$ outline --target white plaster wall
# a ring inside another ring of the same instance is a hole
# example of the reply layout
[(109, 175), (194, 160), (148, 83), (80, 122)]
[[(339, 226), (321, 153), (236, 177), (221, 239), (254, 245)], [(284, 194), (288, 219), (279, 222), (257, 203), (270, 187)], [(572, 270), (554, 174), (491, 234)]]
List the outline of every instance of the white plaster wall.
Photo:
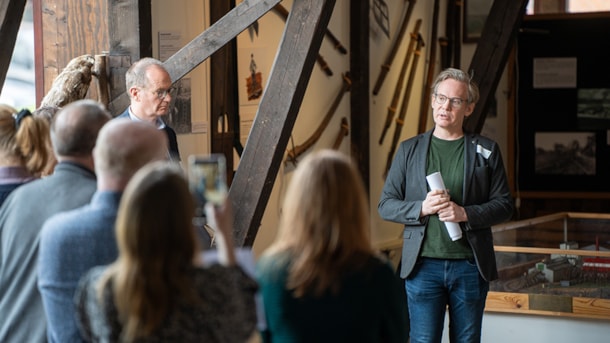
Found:
[[(384, 139), (383, 145), (379, 145), (379, 140), (393, 95), (410, 38), (410, 34), (413, 30), (417, 19), (423, 19), (419, 32), (422, 36), (425, 44), (419, 57), (404, 123), (399, 142), (417, 134), (420, 111), (420, 105), (427, 67), (429, 44), (429, 37), (431, 33), (431, 24), (433, 1), (417, 1), (410, 18), (403, 41), (392, 63), (388, 73), (377, 96), (373, 96), (372, 91), (381, 70), (381, 65), (385, 62), (391, 46), (392, 39), (397, 32), (402, 12), (408, 2), (395, 0), (386, 2), (389, 7), (390, 38), (386, 37), (379, 28), (375, 21), (371, 19), (370, 62), (370, 89), (372, 98), (370, 104), (370, 140), (369, 144), (370, 154), (370, 201), (373, 233), (372, 237), (375, 242), (394, 240), (399, 237), (402, 231), (402, 225), (385, 221), (380, 218), (377, 211), (377, 205), (385, 179), (383, 176), (387, 162), (388, 154), (391, 148), (396, 124), (393, 119)], [(400, 100), (394, 118), (398, 117), (403, 100)], [(405, 83), (410, 72), (410, 63), (404, 78)], [(445, 31), (439, 26), (438, 33)], [(406, 85), (402, 85), (404, 94)]]
[[(209, 10), (207, 1), (181, 0), (168, 1), (164, 0), (152, 0), (153, 57), (160, 59), (158, 33), (170, 31), (181, 34), (181, 46), (185, 45), (202, 32), (209, 26)], [(184, 77), (191, 79), (191, 101), (192, 123), (205, 123), (209, 131), (209, 61), (205, 61)], [(208, 133), (202, 133), (181, 134), (177, 136), (183, 167), (186, 168), (187, 157), (192, 154), (199, 154), (210, 153), (210, 140)]]

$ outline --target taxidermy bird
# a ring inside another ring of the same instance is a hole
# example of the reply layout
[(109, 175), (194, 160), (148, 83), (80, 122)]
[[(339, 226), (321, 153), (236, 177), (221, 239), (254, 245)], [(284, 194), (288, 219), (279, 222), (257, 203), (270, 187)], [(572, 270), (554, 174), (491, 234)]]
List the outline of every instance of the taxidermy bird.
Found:
[(93, 55), (82, 55), (71, 60), (64, 69), (54, 80), (51, 88), (42, 100), (41, 106), (55, 106), (62, 107), (76, 100), (84, 99), (88, 91), (90, 83), (92, 79), (92, 68), (95, 61)]

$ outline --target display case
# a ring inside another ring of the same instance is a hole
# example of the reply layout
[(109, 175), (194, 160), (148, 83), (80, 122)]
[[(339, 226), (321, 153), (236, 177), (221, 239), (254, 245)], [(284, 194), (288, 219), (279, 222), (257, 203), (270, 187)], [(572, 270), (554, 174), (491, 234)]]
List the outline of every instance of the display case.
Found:
[(492, 227), (499, 275), (499, 279), (491, 282), (485, 311), (521, 313), (610, 319), (610, 214), (563, 212), (525, 220), (509, 222)]

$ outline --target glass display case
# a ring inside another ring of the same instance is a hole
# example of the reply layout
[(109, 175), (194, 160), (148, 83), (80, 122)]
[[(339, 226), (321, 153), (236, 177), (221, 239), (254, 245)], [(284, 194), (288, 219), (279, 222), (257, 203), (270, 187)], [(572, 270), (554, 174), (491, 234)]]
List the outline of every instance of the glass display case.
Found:
[(521, 313), (610, 319), (610, 214), (564, 212), (518, 221), (509, 222), (492, 227), (499, 275), (499, 279), (491, 282), (485, 311)]

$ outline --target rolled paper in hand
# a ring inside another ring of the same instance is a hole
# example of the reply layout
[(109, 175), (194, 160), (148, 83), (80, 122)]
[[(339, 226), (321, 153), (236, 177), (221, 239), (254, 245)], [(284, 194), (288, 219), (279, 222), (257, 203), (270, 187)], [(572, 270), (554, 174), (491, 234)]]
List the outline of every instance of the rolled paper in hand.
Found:
[[(440, 172), (436, 172), (426, 176), (428, 184), (432, 190), (440, 190), (447, 191), (445, 186)], [(453, 241), (459, 240), (462, 236), (462, 232), (459, 224), (454, 222), (443, 222), (445, 225), (449, 235)]]

